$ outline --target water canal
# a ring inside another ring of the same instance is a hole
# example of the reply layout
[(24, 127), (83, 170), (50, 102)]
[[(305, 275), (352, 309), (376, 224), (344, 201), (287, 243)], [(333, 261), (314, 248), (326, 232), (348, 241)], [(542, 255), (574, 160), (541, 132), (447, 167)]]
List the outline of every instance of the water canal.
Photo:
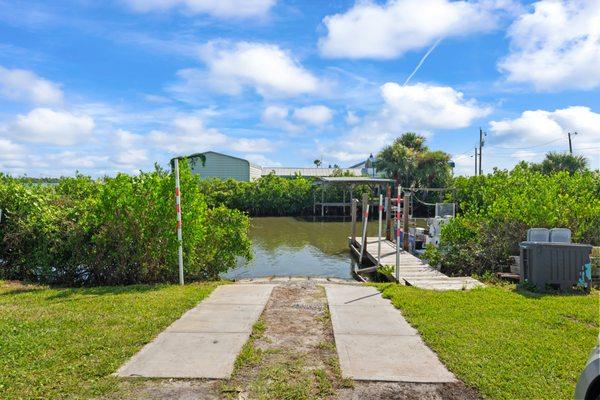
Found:
[[(352, 279), (352, 270), (355, 260), (351, 257), (347, 239), (351, 232), (351, 222), (349, 217), (345, 220), (327, 220), (307, 219), (292, 217), (263, 217), (252, 219), (249, 233), (253, 244), (254, 257), (251, 261), (241, 260), (236, 268), (223, 275), (224, 278), (236, 279), (271, 276), (314, 276)], [(368, 234), (373, 236), (377, 235), (377, 221), (369, 221)], [(361, 222), (357, 226), (357, 235), (360, 236)]]

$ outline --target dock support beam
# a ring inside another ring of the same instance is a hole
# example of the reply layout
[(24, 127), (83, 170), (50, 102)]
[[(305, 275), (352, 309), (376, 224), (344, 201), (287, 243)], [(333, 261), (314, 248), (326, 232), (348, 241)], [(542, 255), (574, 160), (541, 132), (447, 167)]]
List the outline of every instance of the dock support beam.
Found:
[(378, 239), (377, 260), (377, 268), (381, 263), (381, 251), (382, 229), (382, 224), (383, 202), (383, 196), (381, 193), (379, 196), (379, 206), (378, 211), (379, 209), (378, 220)]
[(369, 195), (366, 193), (364, 193), (362, 199), (362, 209), (363, 223), (361, 247), (361, 251), (359, 259), (359, 263), (362, 263), (362, 261), (367, 243), (366, 244), (367, 238), (367, 227), (369, 212)]
[(403, 211), (403, 249), (407, 252), (409, 249), (409, 216), (410, 200), (411, 194), (407, 192), (404, 196)]
[(351, 217), (352, 221), (351, 242), (351, 246), (352, 244), (353, 246), (356, 241), (356, 234), (357, 214), (357, 200), (352, 198), (351, 199)]

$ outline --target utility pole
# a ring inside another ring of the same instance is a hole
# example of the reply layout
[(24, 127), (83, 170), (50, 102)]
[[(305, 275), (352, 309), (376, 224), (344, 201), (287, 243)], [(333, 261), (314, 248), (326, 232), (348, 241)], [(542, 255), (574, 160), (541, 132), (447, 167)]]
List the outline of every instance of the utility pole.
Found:
[(484, 133), (482, 130), (481, 126), (480, 128), (479, 143), (479, 175), (482, 175), (482, 148), (484, 144), (484, 142), (483, 138), (485, 134)]
[(474, 174), (476, 177), (478, 174), (478, 151), (476, 146), (474, 149), (474, 163), (475, 167)]
[(570, 133), (572, 132), (568, 132), (569, 148), (570, 154), (573, 155), (572, 144), (572, 142), (571, 135), (575, 135), (579, 134), (576, 132)]

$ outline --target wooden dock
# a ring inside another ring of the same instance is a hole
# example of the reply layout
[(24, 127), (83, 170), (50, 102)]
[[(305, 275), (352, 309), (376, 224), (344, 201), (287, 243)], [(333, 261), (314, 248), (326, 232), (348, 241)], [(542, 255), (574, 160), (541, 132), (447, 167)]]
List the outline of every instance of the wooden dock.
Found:
[[(442, 290), (461, 290), (484, 286), (482, 283), (470, 277), (449, 277), (428, 265), (415, 256), (403, 250), (400, 252), (399, 283), (425, 289)], [(381, 239), (381, 261), (379, 265), (396, 265), (396, 244), (383, 238)], [(378, 237), (367, 237), (367, 244), (365, 249), (364, 256), (367, 259), (374, 265), (373, 270), (378, 266), (377, 258), (378, 244)], [(350, 247), (353, 253), (360, 258), (360, 244), (349, 239)]]

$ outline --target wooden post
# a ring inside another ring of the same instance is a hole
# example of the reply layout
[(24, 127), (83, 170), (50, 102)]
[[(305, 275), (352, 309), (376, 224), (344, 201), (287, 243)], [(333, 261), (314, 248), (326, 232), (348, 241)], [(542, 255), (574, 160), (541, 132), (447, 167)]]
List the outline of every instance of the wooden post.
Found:
[(386, 193), (386, 229), (385, 227), (386, 233), (386, 239), (392, 241), (392, 230), (391, 217), (392, 213), (391, 194), (391, 187), (389, 183), (387, 184)]
[(362, 208), (363, 224), (362, 235), (361, 250), (359, 259), (359, 263), (362, 263), (367, 242), (367, 227), (369, 212), (369, 197), (368, 193), (364, 193), (362, 199)]
[(182, 224), (181, 201), (180, 181), (179, 164), (179, 159), (175, 157), (174, 162), (175, 184), (175, 198), (176, 202), (177, 224), (178, 255), (178, 263), (179, 281), (180, 285), (184, 285), (184, 271), (183, 260), (182, 237)]
[(321, 216), (324, 217), (324, 196), (325, 184), (323, 184), (321, 190)]
[(397, 199), (396, 222), (396, 266), (395, 270), (396, 280), (399, 284), (400, 280), (399, 274), (400, 262), (400, 210), (401, 192), (401, 188), (402, 187), (398, 186), (397, 193)]
[(342, 215), (345, 216), (346, 199), (346, 192), (345, 188), (342, 189), (343, 193), (343, 197), (342, 210)]
[(383, 203), (383, 196), (381, 193), (379, 196), (379, 206), (378, 211), (379, 209), (378, 220), (378, 239), (377, 260), (377, 265), (378, 267), (381, 263), (380, 264), (381, 258), (381, 251), (382, 229), (382, 225)]
[(351, 240), (351, 246), (352, 244), (353, 246), (356, 241), (356, 234), (357, 214), (357, 200), (356, 200), (352, 198), (351, 201), (351, 217), (352, 221)]
[(404, 196), (403, 211), (403, 249), (407, 252), (409, 249), (409, 214), (410, 200), (411, 194), (407, 192)]
[(313, 193), (313, 216), (317, 215), (316, 214), (316, 190), (314, 190)]

